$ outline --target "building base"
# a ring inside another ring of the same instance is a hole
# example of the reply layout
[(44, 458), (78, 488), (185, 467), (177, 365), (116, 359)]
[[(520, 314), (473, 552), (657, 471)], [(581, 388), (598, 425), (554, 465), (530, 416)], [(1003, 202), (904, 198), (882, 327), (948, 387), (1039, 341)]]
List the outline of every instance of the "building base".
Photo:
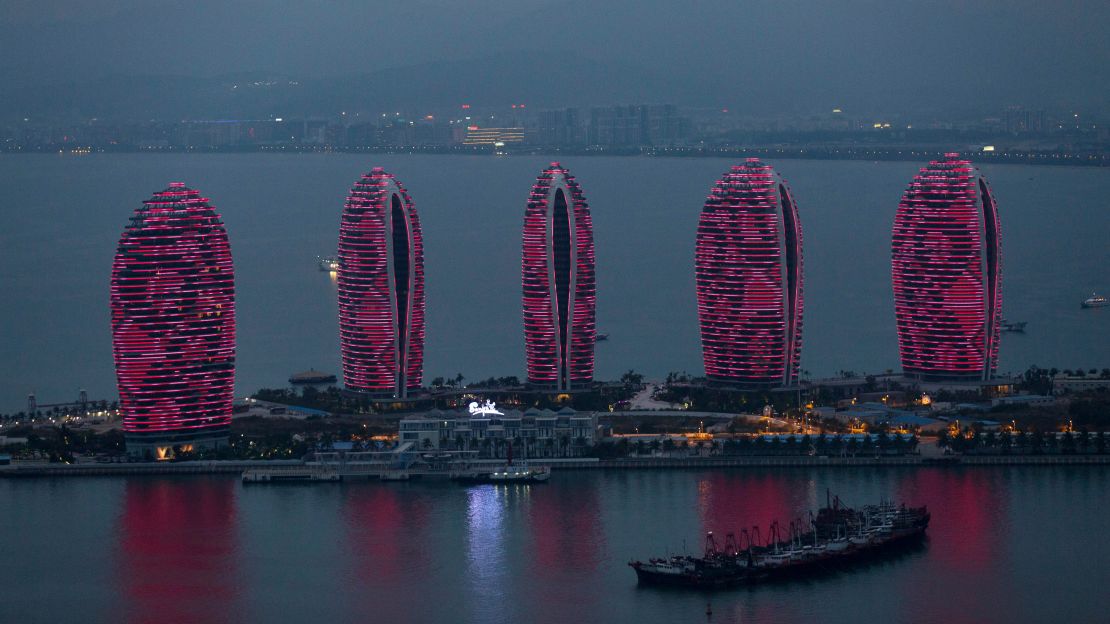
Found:
[(171, 460), (180, 452), (191, 452), (228, 447), (229, 427), (225, 426), (207, 430), (176, 433), (170, 432), (147, 433), (143, 432), (129, 432), (125, 434), (127, 454), (132, 457), (157, 461)]

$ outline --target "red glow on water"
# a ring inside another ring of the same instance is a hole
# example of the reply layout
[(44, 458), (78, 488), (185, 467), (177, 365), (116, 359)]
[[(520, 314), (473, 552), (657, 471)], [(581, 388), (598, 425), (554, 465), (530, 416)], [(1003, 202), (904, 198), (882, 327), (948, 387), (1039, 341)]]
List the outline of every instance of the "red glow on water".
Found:
[(945, 158), (932, 162), (918, 173), (904, 193), (897, 212), (892, 237), (892, 277), (902, 368), (908, 373), (938, 378), (989, 379), (997, 367), (1001, 311), (1001, 266), (1000, 229), (996, 204), (988, 184), (971, 164), (956, 154), (946, 154)]
[(533, 565), (536, 574), (556, 583), (562, 578), (574, 577), (585, 572), (592, 572), (600, 566), (605, 545), (605, 535), (599, 522), (601, 505), (597, 489), (591, 487), (562, 491), (556, 495), (545, 492), (532, 497), (529, 508), (530, 524), (535, 551)]
[(227, 233), (218, 213), (198, 191), (174, 182), (136, 210), (121, 237), (112, 270), (110, 292), (113, 345), (124, 430), (130, 433), (196, 431), (226, 427), (230, 424), (235, 360), (235, 320), (234, 275)]
[(800, 359), (803, 299), (802, 238), (797, 209), (788, 188), (772, 168), (753, 158), (727, 172), (715, 185), (703, 208), (698, 228), (695, 257), (697, 298), (705, 371), (709, 379), (744, 385), (773, 386), (789, 385), (797, 380)]
[(235, 480), (198, 478), (187, 480), (159, 480), (131, 479), (125, 483), (125, 501), (122, 510), (118, 569), (119, 583), (127, 600), (120, 602), (128, 621), (141, 622), (230, 621), (238, 618), (234, 615), (240, 610), (238, 569), (235, 493), (237, 486)]
[[(560, 163), (552, 163), (538, 178), (531, 191), (525, 213), (522, 248), (523, 313), (528, 377), (529, 382), (562, 390), (590, 383), (593, 379), (596, 332), (596, 292), (594, 242), (589, 207), (578, 183)], [(560, 223), (556, 214), (567, 221)], [(568, 240), (555, 240), (564, 235)]]
[(415, 601), (421, 592), (421, 588), (405, 581), (412, 573), (426, 573), (430, 554), (425, 540), (413, 531), (422, 531), (428, 523), (427, 497), (413, 496), (413, 491), (403, 491), (387, 487), (372, 487), (353, 490), (344, 499), (343, 513), (346, 527), (345, 543), (350, 547), (354, 571), (362, 583), (375, 586), (388, 585), (395, 592), (412, 593)]
[[(717, 536), (719, 546), (723, 546), (728, 532), (740, 539), (742, 530), (752, 531), (753, 527), (758, 527), (760, 537), (766, 540), (771, 523), (777, 521), (783, 526), (788, 526), (797, 514), (806, 513), (807, 501), (792, 498), (800, 493), (783, 487), (781, 477), (774, 475), (751, 475), (721, 472), (708, 473), (697, 481), (697, 502), (705, 533), (711, 531)], [(693, 552), (697, 552), (703, 544), (689, 544)]]

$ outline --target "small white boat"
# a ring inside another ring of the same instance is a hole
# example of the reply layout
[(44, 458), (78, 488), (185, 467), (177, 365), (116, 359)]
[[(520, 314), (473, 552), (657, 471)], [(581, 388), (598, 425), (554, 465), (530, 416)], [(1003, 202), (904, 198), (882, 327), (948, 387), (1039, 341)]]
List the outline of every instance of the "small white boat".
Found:
[(1110, 298), (1102, 295), (1094, 294), (1094, 293), (1082, 302), (1081, 307), (1086, 308), (1093, 308), (1110, 306)]

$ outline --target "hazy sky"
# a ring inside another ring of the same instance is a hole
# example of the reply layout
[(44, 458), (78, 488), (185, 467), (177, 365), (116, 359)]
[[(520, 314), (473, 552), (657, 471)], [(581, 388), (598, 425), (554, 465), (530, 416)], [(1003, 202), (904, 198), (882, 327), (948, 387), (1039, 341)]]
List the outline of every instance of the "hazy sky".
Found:
[[(564, 0), (386, 1), (320, 0), (306, 2), (201, 0), (0, 0), (0, 75), (7, 86), (80, 82), (105, 76), (168, 75), (208, 77), (237, 72), (263, 71), (301, 79), (366, 74), (385, 68), (473, 60), (477, 72), (489, 58), (503, 65), (519, 57), (540, 75), (563, 62), (585, 67), (610, 64), (660, 92), (659, 99), (697, 105), (736, 102), (756, 109), (792, 105), (803, 111), (841, 104), (876, 108), (987, 107), (1012, 103), (1104, 110), (1110, 91), (1110, 1), (1003, 0), (988, 2), (875, 0), (845, 2), (801, 1)], [(569, 91), (594, 88), (585, 84), (551, 84), (549, 94), (524, 94), (552, 105), (589, 98)]]

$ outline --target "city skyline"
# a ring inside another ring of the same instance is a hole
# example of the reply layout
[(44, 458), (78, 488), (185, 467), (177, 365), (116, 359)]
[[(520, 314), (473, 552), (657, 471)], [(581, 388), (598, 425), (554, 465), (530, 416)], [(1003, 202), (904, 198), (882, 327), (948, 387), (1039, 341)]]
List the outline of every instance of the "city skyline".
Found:
[[(469, 0), (192, 0), (0, 0), (0, 293), (0, 482), (1, 622), (328, 622), (669, 624), (688, 622), (857, 624), (861, 611), (882, 622), (1092, 622), (1107, 619), (1110, 504), (1097, 494), (1110, 484), (1110, 213), (1101, 207), (1110, 189), (1110, 4), (1103, 0), (797, 0)], [(1071, 530), (1048, 544), (1039, 530), (1063, 519)]]

